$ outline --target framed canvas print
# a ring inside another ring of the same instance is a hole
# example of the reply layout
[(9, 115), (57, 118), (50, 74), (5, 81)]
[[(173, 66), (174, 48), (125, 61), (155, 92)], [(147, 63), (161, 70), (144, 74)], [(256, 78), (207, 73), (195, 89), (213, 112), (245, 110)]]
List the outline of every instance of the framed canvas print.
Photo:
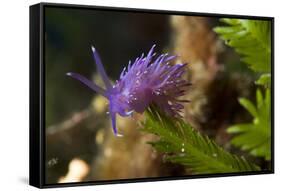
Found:
[(30, 7), (30, 185), (42, 188), (68, 186), (146, 181), (261, 174), (274, 173), (274, 126), (273, 122), (274, 112), (274, 76), (273, 35), (274, 19), (270, 17), (249, 16), (135, 9), (41, 3)]

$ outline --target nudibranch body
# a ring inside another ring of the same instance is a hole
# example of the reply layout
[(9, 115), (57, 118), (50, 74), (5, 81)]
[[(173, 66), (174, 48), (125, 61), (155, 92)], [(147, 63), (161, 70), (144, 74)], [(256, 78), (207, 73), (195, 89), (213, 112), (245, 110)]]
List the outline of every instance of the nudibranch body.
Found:
[(181, 78), (185, 72), (186, 64), (171, 64), (170, 62), (174, 60), (178, 56), (170, 56), (167, 54), (162, 54), (154, 59), (156, 55), (154, 52), (155, 45), (153, 45), (145, 58), (143, 53), (141, 57), (137, 58), (133, 63), (129, 62), (129, 65), (123, 69), (119, 79), (113, 86), (105, 71), (98, 53), (94, 47), (92, 47), (93, 56), (96, 63), (97, 69), (103, 80), (106, 90), (100, 87), (91, 81), (79, 74), (70, 72), (66, 75), (78, 80), (93, 90), (106, 97), (109, 101), (109, 111), (111, 118), (114, 135), (118, 135), (116, 124), (116, 113), (123, 117), (130, 116), (134, 112), (142, 113), (152, 104), (154, 104), (171, 117), (181, 117), (180, 113), (183, 108), (182, 102), (187, 102), (187, 100), (179, 100), (178, 97), (185, 95), (186, 86), (191, 85), (185, 80)]

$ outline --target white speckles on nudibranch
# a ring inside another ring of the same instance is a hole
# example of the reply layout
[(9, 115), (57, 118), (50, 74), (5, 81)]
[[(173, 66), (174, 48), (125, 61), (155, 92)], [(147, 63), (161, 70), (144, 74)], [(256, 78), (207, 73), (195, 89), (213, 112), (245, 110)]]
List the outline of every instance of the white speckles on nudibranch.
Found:
[(101, 94), (109, 100), (109, 110), (111, 118), (113, 130), (115, 135), (118, 135), (116, 125), (116, 113), (124, 117), (131, 116), (133, 112), (143, 113), (151, 104), (155, 104), (168, 115), (172, 117), (181, 117), (180, 113), (183, 108), (182, 102), (187, 102), (187, 100), (179, 100), (178, 98), (184, 95), (185, 93), (186, 86), (190, 85), (186, 80), (182, 79), (182, 76), (185, 72), (186, 64), (171, 64), (169, 63), (177, 57), (166, 54), (162, 54), (155, 58), (156, 54), (153, 53), (155, 46), (154, 44), (145, 58), (143, 53), (141, 57), (137, 58), (133, 63), (129, 62), (129, 65), (123, 69), (119, 78), (114, 85), (112, 85), (105, 71), (100, 58), (95, 48), (92, 45), (93, 56), (96, 62), (97, 69), (102, 78), (105, 85), (106, 89), (101, 88), (91, 81), (79, 74), (70, 72), (66, 74), (78, 80), (93, 90)]

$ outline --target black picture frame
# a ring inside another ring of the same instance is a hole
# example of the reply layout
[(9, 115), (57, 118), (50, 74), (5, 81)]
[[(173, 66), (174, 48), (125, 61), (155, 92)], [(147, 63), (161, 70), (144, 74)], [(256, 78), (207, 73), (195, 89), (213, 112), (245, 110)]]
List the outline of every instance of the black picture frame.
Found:
[[(109, 7), (65, 4), (45, 3), (40, 3), (35, 5), (30, 6), (29, 13), (30, 11), (30, 118), (29, 151), (30, 149), (29, 158), (29, 184), (39, 188), (48, 188), (73, 186), (94, 185), (105, 184), (124, 183), (141, 182), (154, 181), (173, 180), (184, 179), (203, 178), (218, 177), (237, 176), (248, 175), (269, 174), (274, 173), (274, 17), (267, 17), (243, 15), (220, 14), (187, 12), (176, 11), (141, 9)], [(138, 179), (107, 180), (103, 181), (96, 181), (72, 183), (46, 184), (45, 177), (45, 98), (45, 67), (44, 58), (45, 52), (44, 41), (45, 29), (44, 16), (46, 7), (50, 7), (92, 10), (101, 10), (112, 11), (114, 10), (128, 12), (151, 13), (156, 13), (172, 15), (206, 16), (209, 17), (221, 17), (266, 20), (272, 23), (271, 45), (272, 52), (271, 56), (272, 64), (271, 62), (272, 73), (271, 77), (272, 85), (271, 89), (272, 93), (271, 95), (272, 105), (271, 109), (272, 117), (271, 145), (272, 165), (271, 170), (252, 172), (214, 174), (198, 175), (194, 175), (175, 177), (144, 178)]]

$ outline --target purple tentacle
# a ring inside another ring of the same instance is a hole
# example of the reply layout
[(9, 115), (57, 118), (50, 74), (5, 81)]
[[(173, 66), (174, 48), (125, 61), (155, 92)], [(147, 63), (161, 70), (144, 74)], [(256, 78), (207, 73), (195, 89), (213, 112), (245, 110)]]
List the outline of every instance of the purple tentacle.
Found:
[(103, 80), (103, 81), (105, 84), (107, 90), (112, 88), (112, 85), (106, 73), (102, 63), (99, 55), (95, 48), (92, 45), (91, 49), (92, 47), (93, 56), (95, 60), (98, 72), (99, 72)]
[(116, 125), (116, 113), (111, 111), (110, 112), (110, 113), (112, 125), (114, 135), (118, 137), (122, 137), (123, 135), (118, 133)]
[(68, 72), (66, 75), (71, 77), (79, 81), (91, 89), (102, 95), (107, 98), (105, 90), (97, 85), (93, 82), (89, 80), (88, 79), (81, 75), (76, 73)]

